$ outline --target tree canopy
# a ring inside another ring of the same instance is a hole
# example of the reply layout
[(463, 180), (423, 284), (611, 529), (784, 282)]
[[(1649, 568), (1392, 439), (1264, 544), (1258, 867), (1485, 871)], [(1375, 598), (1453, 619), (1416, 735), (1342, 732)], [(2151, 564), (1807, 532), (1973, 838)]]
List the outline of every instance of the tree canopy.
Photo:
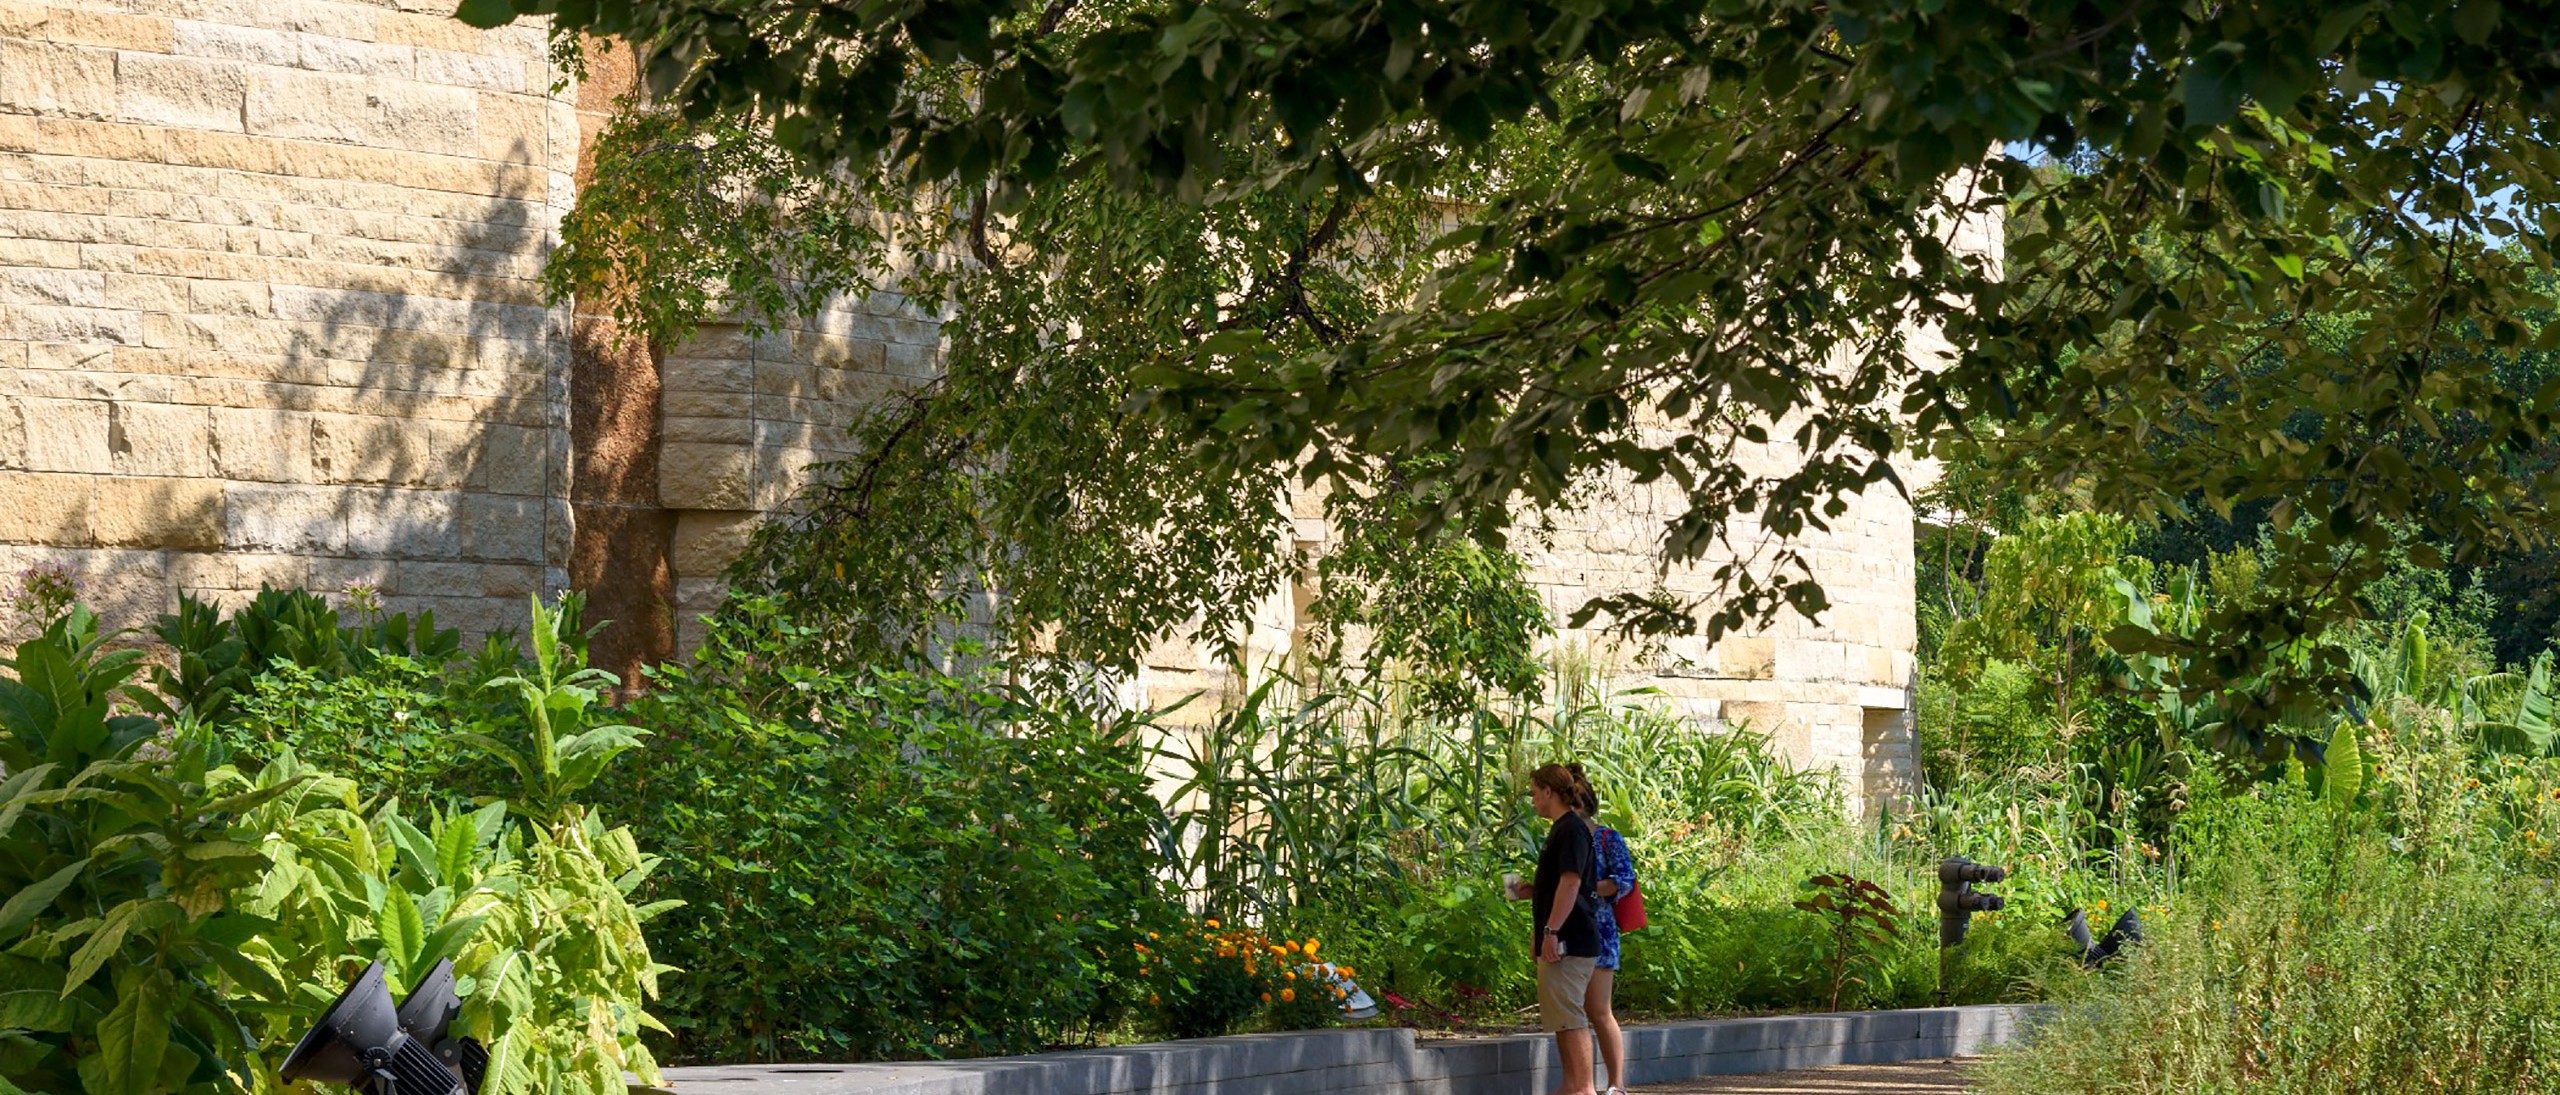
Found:
[[(1740, 523), (1783, 537), (1844, 513), (1847, 494), (1896, 479), (1889, 456), (1915, 451), (1975, 460), (2025, 482), (2076, 484), (2101, 508), (2142, 517), (2268, 504), (2284, 550), (2267, 598), (2222, 612), (2193, 638), (2233, 677), (2265, 672), (2264, 654), (2349, 613), (2397, 524), (2424, 527), (2458, 559), (2547, 541), (2559, 477), (2532, 455), (2547, 443), (2560, 384), (2519, 396), (2496, 368), (2560, 335), (2523, 317), (2548, 308), (2560, 30), (2553, 4), (2407, 1), (2352, 4), (1672, 0), (1072, 0), (807, 4), (792, 0), (466, 0), (468, 21), (549, 15), (556, 33), (622, 37), (642, 49), (654, 102), (698, 123), (743, 124), (803, 162), (864, 181), (870, 201), (916, 217), (916, 239), (960, 240), (1001, 279), (1011, 236), (1072, 264), (1109, 221), (1069, 204), (1210, 222), (1261, 216), (1270, 228), (1217, 268), (1226, 288), (1164, 301), (1124, 352), (1092, 358), (1097, 384), (1167, 464), (1228, 483), (1291, 473), (1358, 492), (1405, 491), (1423, 523), (1496, 536), (1520, 503), (1556, 506), (1601, 473), (1677, 483), (1690, 505), (1664, 528), (1665, 562), (1699, 560)], [(1784, 551), (1767, 570), (1725, 569), (1715, 598), (1634, 621), (1724, 631), (1824, 601), (1808, 570)], [(1343, 225), (1399, 202), (1429, 206), (1444, 233), (1371, 245)], [(1096, 332), (1072, 311), (1017, 313), (1007, 330), (1048, 352)], [(1948, 247), (1949, 225), (1993, 213), (2007, 217), (2005, 257)], [(1326, 310), (1315, 272), (1371, 259), (1377, 278)], [(1773, 437), (1799, 457), (1774, 470), (1738, 459), (1737, 447)], [(2277, 692), (2337, 685), (2342, 665), (2271, 676)]]

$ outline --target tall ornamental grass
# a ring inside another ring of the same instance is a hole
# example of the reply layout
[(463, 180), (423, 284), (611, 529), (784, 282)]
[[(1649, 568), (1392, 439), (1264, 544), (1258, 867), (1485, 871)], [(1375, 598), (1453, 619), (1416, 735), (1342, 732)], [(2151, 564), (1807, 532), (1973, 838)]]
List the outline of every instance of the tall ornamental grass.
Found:
[(2150, 939), (2115, 970), (2048, 981), (2059, 1012), (2028, 1044), (1991, 1062), (1980, 1082), (1989, 1095), (2216, 1095), (2327, 1095), (2548, 1092), (2560, 1087), (2560, 903), (2546, 833), (2560, 818), (2560, 762), (2489, 754), (2461, 721), (2440, 710), (2403, 706), (2335, 742), (2317, 794), (2302, 776), (2209, 797), (2191, 826), (2193, 870), (2170, 914), (2153, 922)]

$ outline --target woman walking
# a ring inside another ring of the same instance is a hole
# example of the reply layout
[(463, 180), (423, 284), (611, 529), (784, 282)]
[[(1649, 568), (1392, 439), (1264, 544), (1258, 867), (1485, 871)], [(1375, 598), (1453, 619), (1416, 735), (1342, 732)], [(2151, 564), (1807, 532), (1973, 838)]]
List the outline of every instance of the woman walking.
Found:
[(1585, 995), (1585, 1008), (1608, 1079), (1605, 1095), (1625, 1095), (1623, 1037), (1613, 1010), (1614, 975), (1620, 967), (1620, 930), (1614, 912), (1615, 900), (1636, 888), (1632, 858), (1620, 833), (1597, 822), (1598, 798), (1579, 764), (1567, 766), (1579, 788), (1579, 810), (1592, 830), (1595, 879), (1593, 885), (1593, 919), (1599, 945), (1594, 971)]
[(1561, 1084), (1548, 1095), (1596, 1095), (1586, 1002), (1600, 942), (1594, 929), (1588, 880), (1595, 876), (1592, 833), (1579, 809), (1585, 789), (1571, 768), (1550, 763), (1531, 773), (1532, 801), (1539, 816), (1551, 823), (1531, 885), (1514, 887), (1508, 897), (1532, 900), (1537, 985), (1542, 1028), (1554, 1035), (1563, 1067)]

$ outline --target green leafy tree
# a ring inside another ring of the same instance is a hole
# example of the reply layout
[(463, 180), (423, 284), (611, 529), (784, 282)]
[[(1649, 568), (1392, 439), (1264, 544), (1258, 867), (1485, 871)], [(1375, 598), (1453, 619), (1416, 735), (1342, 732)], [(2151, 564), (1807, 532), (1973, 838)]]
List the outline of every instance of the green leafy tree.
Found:
[(2148, 561), (2125, 553), (2134, 535), (2129, 521), (2107, 514), (2082, 512), (2035, 519), (1995, 540), (1985, 553), (1977, 611), (1954, 624), (1944, 650), (1957, 679), (1969, 681), (1988, 661), (2002, 660), (2032, 665), (2048, 685), (2057, 723), (2074, 727), (2089, 694), (2103, 680), (2100, 670), (2109, 652), (2105, 636), (2124, 622), (2125, 602), (2119, 583), (2147, 591), (2153, 581)]
[[(2351, 611), (2395, 520), (2428, 528), (2458, 562), (2548, 538), (2555, 473), (2512, 459), (2548, 437), (2559, 387), (2521, 398), (2490, 376), (2501, 357), (2560, 337), (2530, 328), (2560, 192), (2548, 89), (2560, 79), (2560, 19), (2536, 4), (2142, 4), (1612, 0), (1485, 5), (1279, 0), (913, 3), (821, 10), (763, 0), (666, 0), (621, 4), (468, 0), (460, 14), (478, 25), (548, 14), (557, 33), (615, 36), (640, 47), (657, 101), (695, 120), (752, 116), (785, 150), (878, 180), (924, 241), (978, 240), (977, 261), (1004, 255), (1003, 220), (1086, 195), (1107, 207), (1136, 195), (1212, 220), (1281, 200), (1304, 215), (1276, 221), (1300, 236), (1399, 196), (1461, 196), (1411, 292), (1321, 323), (1228, 322), (1297, 299), (1278, 247), (1249, 292), (1180, 295), (1180, 308), (1118, 315), (1148, 351), (1092, 361), (1094, 386), (1159, 423), (1160, 452), (1194, 479), (1296, 472), (1361, 483), (1406, 457), (1446, 455), (1431, 519), (1498, 530), (1514, 504), (1560, 505), (1591, 476), (1619, 471), (1679, 485), (1689, 502), (1663, 529), (1667, 561), (1705, 558), (1741, 515), (1783, 539), (1845, 513), (1847, 493), (1895, 480), (1888, 456), (1917, 445), (2092, 488), (2097, 507), (2136, 516), (2268, 504), (2271, 523), (2305, 547), (2274, 562), (2269, 584), (2305, 594), (2213, 609), (2186, 647), (2238, 651), (2214, 668), (2268, 694), (2234, 717), (2266, 721), (2291, 696), (2341, 685), (2344, 668), (2282, 651)], [(1800, 557), (1783, 548), (1765, 568), (1728, 567), (1704, 602), (1605, 604), (1642, 623), (1724, 630), (1825, 602)], [(2015, 224), (2002, 257), (1950, 245), (1951, 226), (1999, 210)], [(1037, 345), (1070, 346), (1075, 324), (1042, 322), (1014, 329)], [(1775, 470), (1741, 457), (1770, 437), (1798, 454)], [(2046, 172), (2010, 147), (2041, 147), (2074, 167)], [(1032, 234), (1029, 253), (1083, 262)]]

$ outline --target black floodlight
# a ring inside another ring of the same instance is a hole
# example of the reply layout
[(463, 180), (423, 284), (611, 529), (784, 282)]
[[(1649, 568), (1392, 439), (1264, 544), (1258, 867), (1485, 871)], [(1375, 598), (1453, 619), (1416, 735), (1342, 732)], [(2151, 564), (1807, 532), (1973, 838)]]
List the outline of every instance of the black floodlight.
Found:
[[(450, 963), (439, 963), (404, 1005), (395, 1009), (379, 962), (369, 965), (292, 1049), (279, 1072), (286, 1083), (305, 1080), (346, 1085), (366, 1095), (468, 1095), (475, 1090), (487, 1056), (469, 1039), (446, 1040), (445, 1033), (460, 1005), (453, 992)], [(454, 1046), (447, 1054), (438, 1051), (446, 1043)], [(465, 1070), (466, 1059), (479, 1066)]]
[(486, 1050), (472, 1037), (448, 1037), (450, 1029), (462, 1006), (454, 988), (455, 976), (450, 958), (439, 962), (402, 1003), (398, 1011), (399, 1025), (407, 1034), (426, 1043), (437, 1058), (462, 1080), (467, 1090), (476, 1092), (481, 1088), (488, 1060)]
[(2006, 870), (2000, 867), (1975, 863), (1963, 857), (1950, 857), (1941, 863), (1939, 870), (1941, 889), (1936, 901), (1940, 912), (1940, 940), (1942, 948), (1955, 947), (1963, 942), (1972, 912), (2000, 911), (2005, 905), (2005, 899), (1999, 894), (1975, 891), (1974, 884), (2000, 882), (2006, 878)]
[(2130, 909), (2120, 916), (2104, 937), (2093, 942), (2084, 910), (2075, 908), (2070, 913), (2065, 926), (2072, 939), (2080, 947), (2085, 968), (2097, 968), (2116, 956), (2125, 946), (2141, 942), (2143, 937), (2138, 913)]

